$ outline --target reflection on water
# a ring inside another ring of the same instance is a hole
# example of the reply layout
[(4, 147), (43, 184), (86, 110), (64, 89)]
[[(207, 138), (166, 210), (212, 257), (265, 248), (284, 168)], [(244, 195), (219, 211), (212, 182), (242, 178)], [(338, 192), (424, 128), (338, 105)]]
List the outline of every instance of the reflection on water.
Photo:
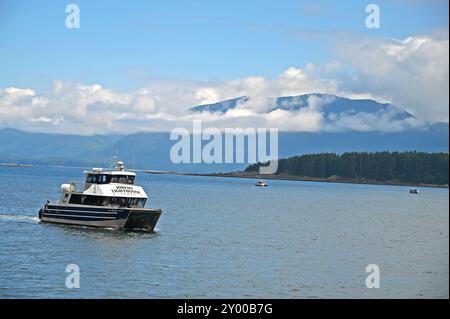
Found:
[[(59, 184), (81, 178), (82, 169), (53, 168), (0, 168), (0, 297), (103, 297), (124, 298), (167, 297), (172, 298), (231, 297), (320, 298), (431, 297), (448, 298), (449, 204), (447, 189), (421, 189), (421, 195), (411, 196), (405, 187), (274, 181), (266, 188), (254, 187), (254, 180), (201, 177), (139, 174), (136, 181), (148, 191), (150, 206), (162, 208), (164, 212), (154, 232), (105, 229), (38, 223), (37, 212), (46, 200), (58, 198)], [(365, 266), (375, 263), (381, 268), (381, 289), (365, 288)], [(80, 266), (80, 289), (67, 289), (65, 268), (70, 262)]]

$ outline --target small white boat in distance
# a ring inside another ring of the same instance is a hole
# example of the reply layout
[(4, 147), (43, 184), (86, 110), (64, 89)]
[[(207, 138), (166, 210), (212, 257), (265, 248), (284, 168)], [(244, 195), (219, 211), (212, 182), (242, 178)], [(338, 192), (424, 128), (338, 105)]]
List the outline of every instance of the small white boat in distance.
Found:
[(268, 183), (262, 180), (258, 180), (255, 184), (255, 186), (263, 187), (267, 187), (268, 185)]
[(410, 189), (409, 192), (411, 194), (419, 194), (419, 190), (415, 189)]

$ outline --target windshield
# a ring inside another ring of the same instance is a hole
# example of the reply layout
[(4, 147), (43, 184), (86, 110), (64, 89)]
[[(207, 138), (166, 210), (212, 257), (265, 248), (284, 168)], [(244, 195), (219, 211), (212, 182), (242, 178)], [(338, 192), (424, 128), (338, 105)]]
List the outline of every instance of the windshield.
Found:
[(112, 183), (133, 184), (134, 182), (135, 176), (129, 175), (112, 175), (110, 181)]
[(87, 178), (86, 179), (86, 183), (93, 184), (106, 184), (113, 183), (130, 184), (130, 185), (134, 184), (134, 182), (135, 176), (129, 175), (118, 175), (98, 174), (88, 174)]

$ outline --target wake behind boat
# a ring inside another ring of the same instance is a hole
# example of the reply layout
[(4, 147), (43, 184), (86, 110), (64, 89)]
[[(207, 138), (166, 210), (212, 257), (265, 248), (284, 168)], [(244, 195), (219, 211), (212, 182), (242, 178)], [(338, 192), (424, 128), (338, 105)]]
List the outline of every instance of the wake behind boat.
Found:
[(83, 191), (77, 191), (76, 183), (62, 184), (60, 189), (61, 195), (59, 202), (49, 200), (39, 212), (39, 218), (41, 222), (45, 222), (86, 226), (153, 230), (162, 213), (161, 209), (144, 208), (148, 197), (142, 187), (133, 184), (136, 176), (134, 172), (126, 171), (123, 162), (117, 162), (115, 169), (111, 170), (104, 170), (99, 167), (85, 172)]

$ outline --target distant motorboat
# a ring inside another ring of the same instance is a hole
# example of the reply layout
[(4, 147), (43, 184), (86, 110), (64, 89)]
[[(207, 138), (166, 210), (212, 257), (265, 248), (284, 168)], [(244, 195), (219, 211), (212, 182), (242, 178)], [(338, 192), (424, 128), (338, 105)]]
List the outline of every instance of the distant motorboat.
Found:
[(409, 192), (411, 194), (419, 194), (419, 190), (415, 189), (410, 189)]
[(258, 180), (255, 184), (255, 186), (263, 187), (267, 187), (268, 185), (268, 183), (262, 180)]

